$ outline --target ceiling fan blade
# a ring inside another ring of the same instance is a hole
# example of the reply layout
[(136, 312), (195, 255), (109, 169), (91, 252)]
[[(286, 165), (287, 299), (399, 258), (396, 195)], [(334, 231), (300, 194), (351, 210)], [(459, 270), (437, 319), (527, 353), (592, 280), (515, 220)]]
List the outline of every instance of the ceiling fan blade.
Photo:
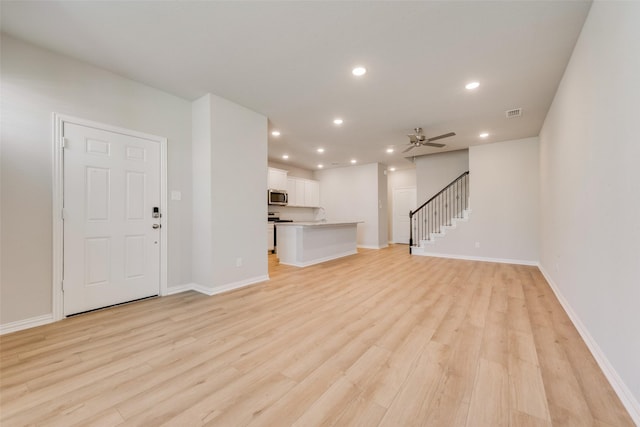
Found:
[(454, 133), (456, 132), (451, 132), (449, 133), (448, 133), (433, 137), (427, 139), (427, 142), (429, 142), (445, 138), (457, 135)]
[(410, 145), (408, 148), (403, 151), (403, 153), (405, 153), (409, 151), (415, 147), (415, 145)]
[(440, 148), (445, 146), (445, 144), (437, 143), (424, 142), (420, 145), (427, 146), (436, 147)]

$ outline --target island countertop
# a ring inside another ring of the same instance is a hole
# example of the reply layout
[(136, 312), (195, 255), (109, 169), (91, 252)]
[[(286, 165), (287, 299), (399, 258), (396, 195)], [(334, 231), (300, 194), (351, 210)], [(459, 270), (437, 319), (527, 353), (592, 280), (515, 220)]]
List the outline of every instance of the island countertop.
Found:
[(364, 221), (302, 221), (300, 222), (278, 222), (275, 224), (279, 227), (284, 226), (303, 226), (307, 227), (328, 226), (347, 225), (351, 225), (361, 223)]

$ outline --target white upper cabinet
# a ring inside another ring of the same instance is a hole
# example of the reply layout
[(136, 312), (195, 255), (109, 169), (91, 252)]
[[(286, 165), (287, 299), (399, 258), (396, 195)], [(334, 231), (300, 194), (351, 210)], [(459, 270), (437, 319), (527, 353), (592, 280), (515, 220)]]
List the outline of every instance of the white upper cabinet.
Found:
[(306, 180), (302, 179), (296, 179), (295, 188), (295, 196), (297, 203), (298, 206), (307, 206), (307, 204), (305, 198), (305, 190)]
[(287, 177), (287, 184), (286, 188), (288, 193), (288, 206), (307, 207), (319, 207), (319, 182), (317, 181), (294, 177)]
[(297, 207), (320, 207), (319, 186), (320, 186), (318, 181), (295, 177), (289, 177), (286, 170), (268, 167), (268, 189), (286, 190), (288, 194), (288, 206)]
[(298, 200), (296, 196), (296, 184), (298, 180), (298, 179), (292, 177), (288, 177), (287, 180), (287, 187), (286, 187), (288, 195), (288, 206), (297, 206), (298, 204)]
[(311, 207), (320, 207), (319, 181), (306, 180), (304, 189), (305, 199), (305, 205)]
[(268, 189), (284, 190), (287, 189), (287, 172), (288, 171), (274, 168), (268, 168)]

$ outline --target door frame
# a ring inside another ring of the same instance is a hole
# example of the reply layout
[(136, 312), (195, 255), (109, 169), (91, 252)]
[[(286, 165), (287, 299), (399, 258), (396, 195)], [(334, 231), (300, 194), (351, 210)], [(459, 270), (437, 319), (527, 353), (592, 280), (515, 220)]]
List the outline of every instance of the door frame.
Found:
[[(417, 186), (406, 186), (404, 187), (393, 187), (391, 193), (392, 197), (391, 206), (391, 233), (390, 233), (393, 238), (391, 243), (398, 244), (394, 231), (395, 211), (394, 207), (395, 199), (395, 190), (414, 190), (416, 193), (416, 207), (417, 205)], [(401, 244), (407, 244), (405, 243), (398, 243)]]
[(64, 225), (62, 215), (64, 197), (63, 176), (64, 172), (63, 155), (63, 133), (64, 123), (70, 123), (148, 140), (159, 144), (160, 150), (160, 207), (162, 214), (162, 222), (164, 226), (160, 230), (160, 273), (159, 296), (167, 295), (167, 240), (168, 208), (167, 197), (168, 193), (167, 180), (167, 138), (66, 115), (53, 112), (52, 116), (53, 120), (53, 157), (52, 196), (52, 219), (53, 223), (52, 250), (53, 254), (52, 261), (52, 317), (54, 322), (64, 318), (64, 301), (62, 285), (63, 276), (64, 236)]

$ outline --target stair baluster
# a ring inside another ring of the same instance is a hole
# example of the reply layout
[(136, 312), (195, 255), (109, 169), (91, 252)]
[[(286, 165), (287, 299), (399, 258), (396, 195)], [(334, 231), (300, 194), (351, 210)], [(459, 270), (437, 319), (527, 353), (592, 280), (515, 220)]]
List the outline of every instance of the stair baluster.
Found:
[(443, 233), (443, 226), (453, 226), (453, 219), (458, 219), (463, 218), (465, 213), (468, 209), (468, 205), (469, 193), (468, 189), (469, 171), (466, 171), (415, 210), (409, 212), (410, 222), (410, 237), (409, 242), (410, 254), (414, 246), (420, 246), (422, 241), (426, 241), (431, 240), (434, 235)]

